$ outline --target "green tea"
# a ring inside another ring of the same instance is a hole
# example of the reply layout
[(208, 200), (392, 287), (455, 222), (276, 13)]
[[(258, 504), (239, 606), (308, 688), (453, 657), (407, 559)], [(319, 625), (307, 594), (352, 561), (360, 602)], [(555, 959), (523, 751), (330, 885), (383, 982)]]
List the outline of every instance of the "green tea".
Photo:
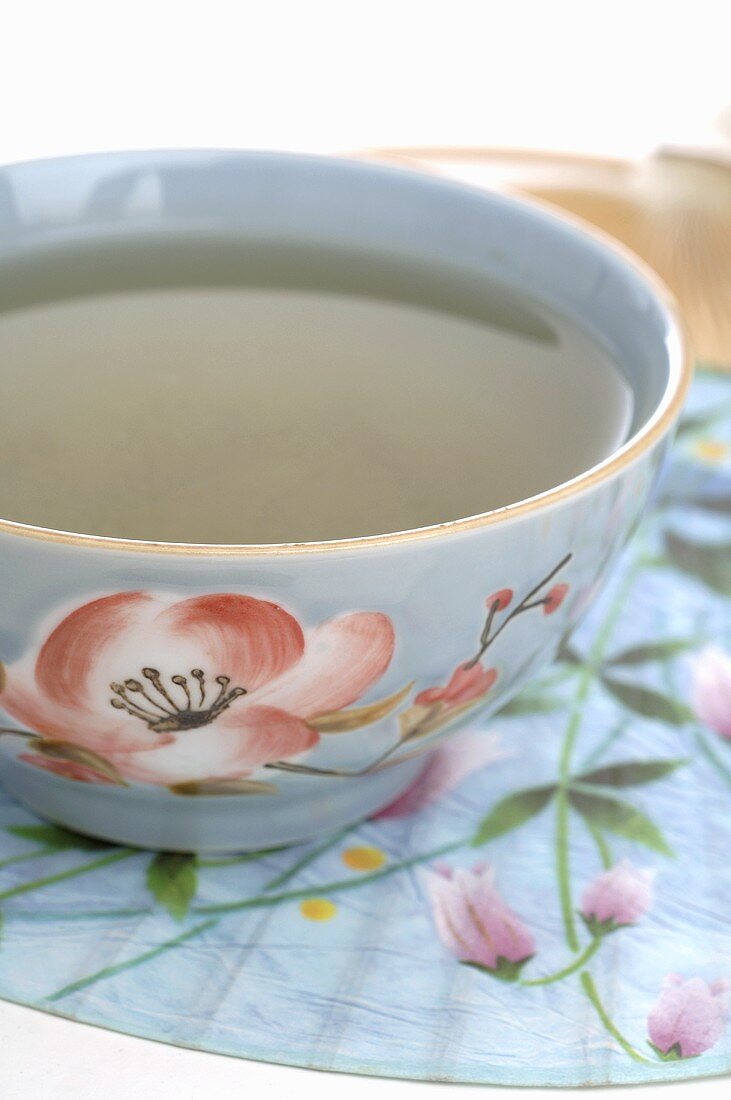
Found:
[(422, 527), (484, 512), (547, 490), (597, 464), (626, 438), (632, 421), (631, 391), (607, 352), (573, 322), (507, 289), (477, 282), (467, 271), (433, 271), (383, 260), (272, 249), (278, 260), (262, 263), (267, 248), (237, 246), (217, 275), (215, 242), (206, 250), (190, 242), (182, 255), (143, 244), (106, 262), (104, 250), (65, 256), (63, 250), (0, 279), (0, 377), (2, 381), (0, 515), (8, 519), (58, 529), (138, 539), (220, 543), (269, 543), (343, 538)]

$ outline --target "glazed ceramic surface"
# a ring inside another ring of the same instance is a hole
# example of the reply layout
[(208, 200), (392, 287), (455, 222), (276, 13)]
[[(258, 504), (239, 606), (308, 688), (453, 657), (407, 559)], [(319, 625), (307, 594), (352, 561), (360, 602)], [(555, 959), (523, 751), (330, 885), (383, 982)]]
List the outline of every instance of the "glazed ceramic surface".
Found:
[(4, 663), (0, 771), (9, 791), (35, 811), (81, 831), (129, 844), (181, 850), (241, 850), (302, 840), (366, 816), (390, 801), (417, 776), (430, 749), (481, 709), (500, 707), (546, 662), (588, 607), (648, 499), (688, 382), (681, 339), (661, 291), (633, 264), (587, 232), (521, 203), (394, 170), (338, 161), (259, 154), (168, 153), (113, 155), (18, 166), (0, 174), (0, 270), (51, 244), (197, 226), (212, 232), (307, 238), (352, 247), (387, 247), (432, 262), (460, 263), (525, 291), (583, 323), (611, 352), (634, 390), (634, 435), (622, 449), (571, 483), (506, 509), (418, 531), (332, 542), (258, 547), (143, 543), (63, 533), (0, 521), (0, 655)]

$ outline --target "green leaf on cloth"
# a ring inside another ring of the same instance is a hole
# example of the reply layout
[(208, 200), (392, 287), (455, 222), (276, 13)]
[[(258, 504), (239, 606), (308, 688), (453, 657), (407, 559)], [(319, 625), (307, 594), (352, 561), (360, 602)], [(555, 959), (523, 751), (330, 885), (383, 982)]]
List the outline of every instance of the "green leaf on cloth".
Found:
[(182, 920), (187, 914), (190, 903), (195, 896), (197, 889), (196, 859), (193, 854), (163, 852), (154, 857), (147, 868), (146, 885), (155, 898), (170, 914), (175, 920)]
[(503, 707), (498, 712), (501, 717), (505, 717), (536, 714), (544, 714), (553, 713), (566, 707), (565, 701), (555, 697), (544, 695), (525, 695), (521, 694), (512, 699)]
[(630, 803), (609, 796), (570, 789), (569, 800), (572, 807), (588, 821), (600, 828), (641, 844), (655, 851), (670, 856), (674, 854), (664, 837), (654, 822)]
[(631, 666), (648, 663), (668, 660), (682, 653), (697, 647), (703, 640), (698, 638), (674, 638), (661, 641), (638, 645), (623, 650), (607, 659), (604, 666)]
[(609, 765), (587, 772), (575, 777), (575, 782), (604, 786), (626, 787), (640, 785), (656, 781), (666, 776), (689, 761), (683, 757), (674, 759), (621, 762)]
[(641, 717), (657, 720), (673, 726), (681, 726), (694, 720), (693, 711), (686, 705), (678, 700), (649, 688), (604, 675), (602, 679), (603, 686), (625, 707)]
[(692, 541), (671, 531), (666, 531), (664, 536), (666, 554), (671, 564), (699, 579), (714, 591), (726, 596), (731, 596), (731, 543), (726, 542), (710, 543)]
[(51, 850), (76, 850), (89, 851), (103, 849), (111, 846), (96, 839), (82, 835), (52, 824), (32, 824), (26, 825), (7, 826), (6, 831), (18, 837), (31, 841)]
[(473, 846), (479, 846), (518, 827), (538, 814), (548, 805), (556, 790), (555, 784), (546, 786), (526, 789), (507, 796), (498, 802), (480, 822), (472, 842)]

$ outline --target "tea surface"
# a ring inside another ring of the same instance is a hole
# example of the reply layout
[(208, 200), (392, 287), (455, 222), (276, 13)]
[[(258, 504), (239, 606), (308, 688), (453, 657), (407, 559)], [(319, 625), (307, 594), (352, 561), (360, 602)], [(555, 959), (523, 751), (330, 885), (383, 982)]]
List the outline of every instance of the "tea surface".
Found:
[(608, 355), (577, 326), (531, 303), (503, 309), (441, 309), (412, 300), (388, 300), (330, 286), (184, 286), (121, 289), (8, 306), (0, 314), (1, 443), (0, 516), (58, 529), (139, 539), (224, 543), (267, 543), (341, 538), (410, 529), (479, 513), (544, 491), (597, 463), (626, 438), (633, 414), (630, 390)]

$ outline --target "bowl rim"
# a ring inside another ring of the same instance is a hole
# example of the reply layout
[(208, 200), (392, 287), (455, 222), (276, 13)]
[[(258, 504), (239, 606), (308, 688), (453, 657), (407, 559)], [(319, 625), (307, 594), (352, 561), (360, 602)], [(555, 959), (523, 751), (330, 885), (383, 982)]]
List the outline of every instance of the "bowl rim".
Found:
[(76, 160), (97, 161), (128, 157), (169, 157), (213, 155), (270, 158), (280, 160), (316, 160), (361, 166), (386, 175), (410, 175), (454, 190), (476, 194), (490, 194), (533, 209), (546, 219), (564, 225), (609, 251), (651, 289), (667, 318), (668, 378), (662, 395), (652, 415), (627, 440), (598, 463), (574, 477), (540, 493), (488, 511), (427, 526), (374, 535), (354, 536), (340, 539), (277, 543), (194, 543), (147, 540), (74, 532), (0, 518), (0, 533), (54, 543), (127, 552), (228, 557), (279, 556), (365, 549), (426, 540), (454, 533), (462, 533), (511, 521), (553, 506), (609, 480), (636, 461), (671, 431), (681, 412), (694, 372), (688, 329), (676, 299), (659, 275), (629, 248), (589, 222), (548, 202), (528, 196), (515, 196), (419, 171), (413, 167), (399, 166), (359, 156), (327, 156), (259, 150), (194, 148), (190, 149), (126, 150), (47, 158), (5, 165), (3, 171)]

